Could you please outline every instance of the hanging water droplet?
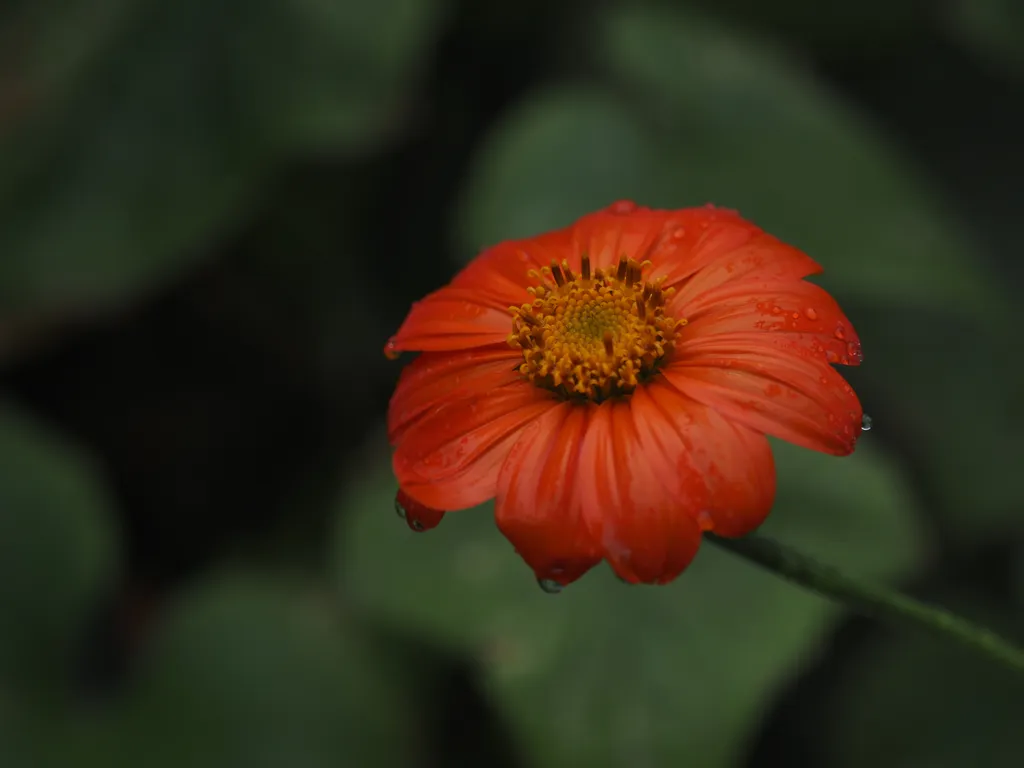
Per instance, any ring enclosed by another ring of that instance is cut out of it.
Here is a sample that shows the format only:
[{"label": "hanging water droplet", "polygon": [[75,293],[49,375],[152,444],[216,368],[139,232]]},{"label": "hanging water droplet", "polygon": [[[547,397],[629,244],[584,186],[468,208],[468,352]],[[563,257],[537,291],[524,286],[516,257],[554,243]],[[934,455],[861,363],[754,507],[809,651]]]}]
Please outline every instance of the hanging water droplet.
[{"label": "hanging water droplet", "polygon": [[861,427],[862,431],[870,431],[872,427],[873,419],[868,415],[863,413]]},{"label": "hanging water droplet", "polygon": [[545,593],[552,594],[558,594],[564,589],[564,585],[551,579],[540,578],[537,582],[540,587]]},{"label": "hanging water droplet", "polygon": [[416,532],[422,532],[436,527],[441,521],[446,512],[428,507],[417,501],[400,489],[396,495],[394,508],[397,515],[404,520],[410,529]]}]

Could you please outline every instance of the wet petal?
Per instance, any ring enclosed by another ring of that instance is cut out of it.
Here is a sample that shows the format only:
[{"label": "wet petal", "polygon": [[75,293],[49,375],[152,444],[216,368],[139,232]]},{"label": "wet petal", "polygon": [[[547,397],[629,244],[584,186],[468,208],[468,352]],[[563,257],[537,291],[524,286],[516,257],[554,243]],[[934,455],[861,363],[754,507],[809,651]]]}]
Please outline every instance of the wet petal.
[{"label": "wet petal", "polygon": [[671,241],[671,235],[680,225],[680,211],[655,210],[637,205],[629,201],[620,201],[601,211],[582,217],[573,227],[571,250],[577,261],[569,261],[574,270],[579,269],[579,257],[584,253],[589,254],[593,267],[606,269],[616,264],[622,256],[642,262],[649,259],[658,264],[662,246]]},{"label": "wet petal", "polygon": [[768,515],[774,502],[776,479],[773,456],[767,438],[762,434],[729,420],[713,410],[681,394],[665,381],[656,379],[635,392],[631,402],[638,449],[669,496],[677,501],[681,511],[694,518],[701,528],[725,536],[742,536],[756,529]]},{"label": "wet petal", "polygon": [[579,480],[578,449],[589,416],[597,407],[562,402],[522,430],[516,443],[509,453],[499,474],[496,507],[497,525],[540,579],[565,585],[577,579],[601,560],[602,552],[583,522],[576,491]]},{"label": "wet petal", "polygon": [[402,432],[419,418],[446,403],[456,400],[481,396],[501,387],[521,381],[517,368],[522,361],[521,353],[503,344],[499,346],[444,353],[423,353],[404,368],[388,408],[388,427],[389,439],[393,445],[401,438]]},{"label": "wet petal", "polygon": [[860,341],[853,327],[834,299],[819,286],[800,280],[765,280],[757,279],[725,284],[703,294],[685,305],[673,300],[674,311],[688,320],[688,325],[681,334],[680,346],[692,339],[701,339],[715,335],[747,333],[764,337],[782,334],[789,344],[801,347],[826,362],[857,366],[862,360]]},{"label": "wet petal", "polygon": [[388,342],[384,352],[392,356],[405,351],[452,351],[505,343],[511,331],[512,318],[508,310],[509,304],[500,304],[477,290],[446,286],[414,304],[396,334]]},{"label": "wet petal", "polygon": [[484,394],[443,403],[405,427],[398,438],[392,460],[393,469],[401,487],[423,504],[437,509],[456,510],[475,506],[495,497],[498,472],[509,450],[525,426],[559,404],[550,393],[519,380]]},{"label": "wet petal", "polygon": [[690,501],[667,491],[664,480],[659,480],[658,465],[651,462],[648,454],[654,447],[643,442],[634,419],[631,400],[609,400],[593,409],[580,450],[579,490],[583,516],[593,538],[601,544],[606,558],[620,578],[632,583],[668,583],[684,570],[697,552],[701,539],[701,528],[696,517],[688,507]]},{"label": "wet petal", "polygon": [[676,350],[675,360],[662,371],[663,377],[682,393],[714,409],[727,418],[753,429],[817,451],[838,455],[850,454],[861,432],[862,408],[853,388],[827,363],[785,337],[768,334],[737,334],[690,338]]},{"label": "wet petal", "polygon": [[530,301],[526,288],[536,282],[527,276],[531,270],[537,270],[550,263],[549,259],[535,247],[535,238],[505,241],[485,249],[454,277],[451,284],[453,288],[473,290],[494,306],[504,308]]},{"label": "wet petal", "polygon": [[703,294],[724,284],[743,280],[752,276],[767,280],[796,280],[822,271],[820,266],[808,256],[741,218],[735,211],[708,206],[677,211],[676,228],[651,258],[655,265],[652,276],[666,276],[666,286],[675,286],[677,291],[673,307],[688,305]]},{"label": "wet petal", "polygon": [[395,502],[396,509],[412,531],[421,532],[434,528],[440,523],[446,513],[440,510],[429,507],[416,500],[403,490],[399,489]]}]

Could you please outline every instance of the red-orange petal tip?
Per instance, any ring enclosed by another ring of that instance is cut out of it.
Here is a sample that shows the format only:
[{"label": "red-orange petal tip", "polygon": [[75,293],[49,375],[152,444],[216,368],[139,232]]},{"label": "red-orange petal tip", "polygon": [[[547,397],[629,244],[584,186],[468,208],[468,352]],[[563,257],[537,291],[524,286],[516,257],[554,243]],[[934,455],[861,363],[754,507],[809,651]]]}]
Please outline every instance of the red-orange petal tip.
[{"label": "red-orange petal tip", "polygon": [[445,515],[445,511],[435,509],[422,504],[417,501],[400,489],[396,495],[395,504],[396,513],[405,520],[410,529],[417,532],[422,532],[436,527]]}]

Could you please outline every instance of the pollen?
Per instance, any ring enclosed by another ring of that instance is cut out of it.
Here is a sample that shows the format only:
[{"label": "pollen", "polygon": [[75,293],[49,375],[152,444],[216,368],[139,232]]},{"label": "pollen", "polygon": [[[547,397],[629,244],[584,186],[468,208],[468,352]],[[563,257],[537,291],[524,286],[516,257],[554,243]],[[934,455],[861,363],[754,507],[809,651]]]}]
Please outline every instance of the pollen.
[{"label": "pollen", "polygon": [[528,272],[538,285],[527,289],[534,301],[510,309],[512,316],[512,332],[508,338],[509,345],[522,351],[523,359],[518,371],[536,385],[553,391],[568,399],[589,399],[597,402],[632,393],[640,383],[654,374],[663,358],[673,350],[679,329],[686,324],[686,320],[665,315],[665,306],[675,289],[663,287],[665,277],[650,281],[643,280],[643,274],[652,264],[622,257],[614,268],[593,270],[589,256],[583,255],[581,262],[581,275],[574,274],[566,261]]}]

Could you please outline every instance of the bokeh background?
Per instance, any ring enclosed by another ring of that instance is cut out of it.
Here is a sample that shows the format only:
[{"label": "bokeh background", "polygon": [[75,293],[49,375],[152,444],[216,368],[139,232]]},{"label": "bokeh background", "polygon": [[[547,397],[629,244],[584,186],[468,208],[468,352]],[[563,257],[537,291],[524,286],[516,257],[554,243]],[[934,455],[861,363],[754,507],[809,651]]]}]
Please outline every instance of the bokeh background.
[{"label": "bokeh background", "polygon": [[918,633],[861,620],[710,546],[672,587],[626,588],[601,568],[556,597],[542,593],[484,510],[449,516],[435,532],[414,535],[395,515],[382,418],[400,367],[381,352],[412,300],[441,285],[484,245],[553,228],[623,197],[666,208],[715,203],[732,208],[813,255],[862,336],[866,362],[849,374],[876,426],[843,461],[779,445],[780,493],[767,531],[857,575],[884,580],[1024,638],[1024,523],[1021,212],[1024,204],[1024,5],[1017,0],[690,0],[686,2],[402,0],[12,0],[0,6],[0,765],[5,768],[434,766],[953,767],[1020,766],[1024,760],[1024,686],[998,669]]}]

